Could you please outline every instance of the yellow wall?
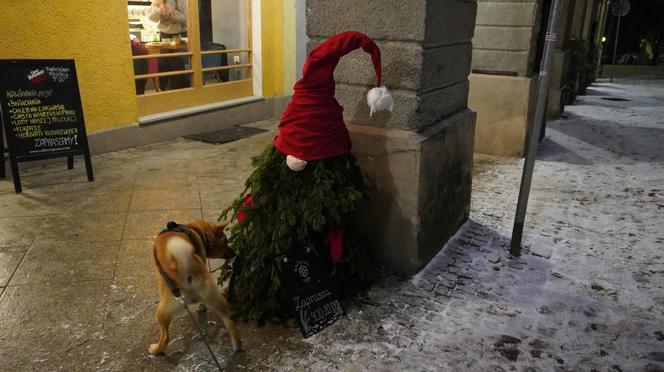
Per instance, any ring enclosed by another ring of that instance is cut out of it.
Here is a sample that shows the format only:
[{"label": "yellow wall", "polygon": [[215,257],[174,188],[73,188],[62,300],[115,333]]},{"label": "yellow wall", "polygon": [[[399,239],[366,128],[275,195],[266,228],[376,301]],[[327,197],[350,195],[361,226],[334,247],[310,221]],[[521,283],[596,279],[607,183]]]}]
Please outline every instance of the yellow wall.
[{"label": "yellow wall", "polygon": [[123,125],[137,121],[135,91],[133,80],[133,71],[127,26],[127,14],[126,1],[108,1],[104,2],[71,0],[59,0],[55,2],[40,0],[22,0],[18,1],[3,1],[0,13],[0,59],[29,58],[75,59],[87,132]]},{"label": "yellow wall", "polygon": [[[262,82],[263,96],[267,97],[283,95],[284,91],[283,85],[284,77],[283,38],[283,29],[284,25],[283,10],[283,0],[263,0],[261,8],[262,24],[262,33],[261,37],[262,47],[262,67],[263,65]],[[296,26],[292,24],[293,29]]]}]

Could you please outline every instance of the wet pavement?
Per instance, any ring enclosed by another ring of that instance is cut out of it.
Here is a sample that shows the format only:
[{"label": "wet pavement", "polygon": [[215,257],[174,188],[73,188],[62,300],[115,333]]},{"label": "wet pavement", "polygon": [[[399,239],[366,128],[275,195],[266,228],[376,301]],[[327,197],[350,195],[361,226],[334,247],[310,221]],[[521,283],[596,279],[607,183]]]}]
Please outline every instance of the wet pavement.
[{"label": "wet pavement", "polygon": [[[215,318],[199,318],[214,349],[230,370],[373,370],[664,371],[664,277],[662,225],[664,221],[664,80],[598,82],[566,112],[566,118],[549,124],[536,166],[525,232],[526,250],[521,258],[510,257],[507,250],[523,160],[476,155],[470,220],[421,273],[410,279],[386,275],[365,296],[348,305],[348,316],[313,337],[303,340],[292,324],[257,326],[248,322],[239,325],[246,351],[233,354],[227,334]],[[252,125],[270,131],[231,143],[216,145],[182,139],[93,157],[96,181],[88,183],[80,158],[74,170],[67,170],[65,158],[22,170],[24,194],[15,195],[10,181],[0,181],[0,370],[215,371],[201,340],[185,317],[175,322],[166,356],[148,356],[147,349],[159,336],[154,314],[157,300],[156,277],[152,261],[151,240],[169,220],[214,219],[242,190],[243,183],[251,171],[250,157],[259,153],[274,135],[275,122],[263,122]],[[608,101],[606,97],[619,97],[630,101]]]},{"label": "wet pavement", "polygon": [[[23,194],[15,195],[11,181],[0,181],[0,370],[115,370],[122,371],[174,369],[195,370],[197,365],[208,367],[208,356],[201,348],[200,338],[185,318],[174,322],[173,339],[164,358],[147,355],[147,347],[157,340],[158,332],[154,315],[158,298],[151,243],[154,237],[169,220],[184,222],[200,219],[216,220],[220,213],[242,190],[242,184],[251,171],[250,158],[269,143],[274,134],[266,132],[250,139],[218,145],[184,139],[93,157],[95,182],[87,182],[82,159],[78,159],[74,170],[66,170],[66,159],[54,160],[22,169]],[[233,355],[224,329],[218,325],[216,319],[202,319],[213,344],[232,366],[242,365],[252,352]],[[249,324],[240,325],[246,345],[259,345],[265,340],[277,340],[283,334],[293,334],[293,329],[280,326],[267,326],[259,329]],[[255,123],[251,126],[275,130],[275,121]],[[212,268],[220,265],[221,261],[212,261]]]}]

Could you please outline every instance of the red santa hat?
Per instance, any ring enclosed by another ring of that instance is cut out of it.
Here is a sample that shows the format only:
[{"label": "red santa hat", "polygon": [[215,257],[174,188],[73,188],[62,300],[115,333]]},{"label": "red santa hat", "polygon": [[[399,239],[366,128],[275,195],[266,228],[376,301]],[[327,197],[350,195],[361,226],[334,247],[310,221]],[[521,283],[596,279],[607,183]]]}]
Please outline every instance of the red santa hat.
[{"label": "red santa hat", "polygon": [[386,109],[392,111],[393,101],[387,89],[381,85],[381,53],[375,42],[362,33],[350,31],[338,34],[324,41],[310,52],[303,68],[303,77],[295,84],[293,96],[280,121],[277,135],[274,140],[274,146],[287,157],[287,164],[292,170],[299,171],[305,168],[307,161],[328,159],[349,153],[351,148],[350,138],[343,119],[343,108],[334,97],[335,92],[334,71],[341,57],[359,48],[371,55],[377,79],[376,87],[369,91],[367,101],[372,113]]}]

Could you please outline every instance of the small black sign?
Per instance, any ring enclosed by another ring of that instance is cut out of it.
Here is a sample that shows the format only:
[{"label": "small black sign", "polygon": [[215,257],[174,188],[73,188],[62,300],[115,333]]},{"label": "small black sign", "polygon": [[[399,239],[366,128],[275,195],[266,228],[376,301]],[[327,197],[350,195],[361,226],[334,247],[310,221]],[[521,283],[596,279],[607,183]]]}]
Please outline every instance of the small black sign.
[{"label": "small black sign", "polygon": [[[6,135],[16,192],[21,192],[21,186],[17,166],[18,162],[65,156],[68,157],[69,168],[73,168],[73,155],[84,155],[89,181],[93,180],[89,151],[74,61],[70,60],[1,60],[0,65],[0,105],[4,130]],[[4,174],[4,169],[0,169],[0,175]]]},{"label": "small black sign", "polygon": [[303,335],[306,338],[320,331],[346,315],[338,296],[329,279],[329,273],[313,249],[309,248],[303,249],[296,249],[286,254],[280,255],[275,258],[280,275],[281,282],[291,309],[294,313]]}]

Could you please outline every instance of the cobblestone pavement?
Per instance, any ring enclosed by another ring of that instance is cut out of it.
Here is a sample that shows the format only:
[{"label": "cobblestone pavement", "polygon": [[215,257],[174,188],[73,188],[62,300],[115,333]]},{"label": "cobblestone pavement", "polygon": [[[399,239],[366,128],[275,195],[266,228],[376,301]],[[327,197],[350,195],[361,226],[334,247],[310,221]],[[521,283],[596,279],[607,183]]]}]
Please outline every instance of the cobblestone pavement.
[{"label": "cobblestone pavement", "polygon": [[[558,121],[549,123],[536,166],[524,237],[525,249],[521,258],[511,258],[507,251],[523,161],[518,159],[476,155],[470,219],[425,269],[411,279],[387,275],[363,297],[348,305],[348,316],[306,341],[293,326],[240,324],[247,351],[233,355],[225,331],[212,319],[202,319],[209,339],[231,370],[248,370],[587,371],[664,371],[664,230],[664,80],[619,80],[617,84],[597,83]],[[272,132],[217,146],[182,140],[94,157],[98,180],[92,185],[85,183],[82,169],[67,173],[61,164],[26,170],[26,194],[16,197],[7,182],[0,182],[0,311],[0,370],[164,370],[203,371],[214,370],[201,341],[185,318],[175,323],[172,342],[165,356],[151,357],[145,351],[158,335],[154,317],[156,295],[149,240],[167,219],[213,218],[239,191],[250,169],[249,158],[271,140]],[[262,127],[274,130],[274,123],[257,123]],[[622,98],[630,101],[610,101],[603,98]]]}]

